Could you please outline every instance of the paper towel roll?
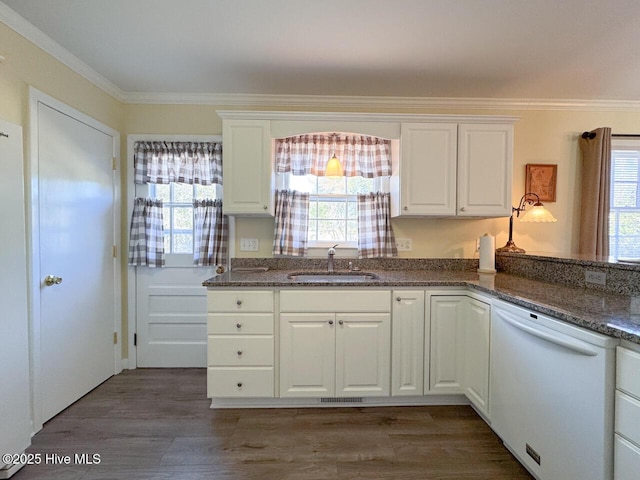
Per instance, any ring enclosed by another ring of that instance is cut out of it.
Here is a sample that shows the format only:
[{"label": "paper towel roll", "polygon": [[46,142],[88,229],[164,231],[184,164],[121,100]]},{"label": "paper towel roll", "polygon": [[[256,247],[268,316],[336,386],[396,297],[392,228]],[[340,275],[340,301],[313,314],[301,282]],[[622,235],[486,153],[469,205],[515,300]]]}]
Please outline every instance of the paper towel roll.
[{"label": "paper towel roll", "polygon": [[479,238],[479,267],[478,272],[483,273],[496,273],[495,264],[495,238],[487,233]]}]

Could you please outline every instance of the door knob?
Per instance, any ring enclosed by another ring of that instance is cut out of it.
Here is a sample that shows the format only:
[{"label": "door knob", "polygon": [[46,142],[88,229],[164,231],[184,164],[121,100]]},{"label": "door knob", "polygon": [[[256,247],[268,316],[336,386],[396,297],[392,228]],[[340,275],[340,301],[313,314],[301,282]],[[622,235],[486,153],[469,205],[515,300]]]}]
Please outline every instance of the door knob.
[{"label": "door knob", "polygon": [[45,285],[50,286],[62,284],[63,278],[52,275],[47,275],[44,280]]}]

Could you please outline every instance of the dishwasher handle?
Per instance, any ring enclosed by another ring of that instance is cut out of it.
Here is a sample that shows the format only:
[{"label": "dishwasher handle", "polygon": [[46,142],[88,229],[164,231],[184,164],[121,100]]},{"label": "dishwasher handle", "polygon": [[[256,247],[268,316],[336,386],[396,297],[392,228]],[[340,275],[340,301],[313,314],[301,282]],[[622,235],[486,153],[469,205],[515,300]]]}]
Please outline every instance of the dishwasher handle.
[{"label": "dishwasher handle", "polygon": [[582,355],[589,356],[598,356],[598,351],[581,341],[559,332],[553,333],[549,333],[533,326],[527,325],[499,311],[495,312],[507,323],[516,328],[524,332],[553,344],[555,344]]}]

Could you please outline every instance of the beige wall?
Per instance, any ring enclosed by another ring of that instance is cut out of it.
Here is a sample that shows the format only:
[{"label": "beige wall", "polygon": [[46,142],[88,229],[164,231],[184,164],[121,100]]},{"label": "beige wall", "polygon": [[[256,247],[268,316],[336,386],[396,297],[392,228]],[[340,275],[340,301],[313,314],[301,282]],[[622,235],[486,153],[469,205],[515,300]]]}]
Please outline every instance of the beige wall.
[{"label": "beige wall", "polygon": [[[204,105],[141,105],[121,103],[86,80],[0,22],[0,54],[7,58],[0,66],[0,117],[23,126],[28,138],[28,85],[32,86],[121,132],[122,158],[126,158],[126,134],[222,134],[221,120],[215,113],[217,109],[227,109],[235,107]],[[558,219],[556,224],[515,224],[514,235],[517,244],[530,251],[568,253],[576,250],[579,219],[579,192],[580,159],[576,137],[580,132],[602,126],[611,126],[614,133],[640,133],[640,112],[560,111],[516,111],[424,109],[418,110],[393,110],[404,113],[501,114],[522,116],[515,127],[513,198],[514,205],[524,192],[524,166],[528,163],[558,163],[557,202],[545,204]],[[393,225],[397,237],[413,239],[413,251],[400,253],[405,257],[475,257],[475,238],[486,232],[496,235],[498,247],[507,241],[508,219],[468,220],[440,219],[395,219]],[[273,219],[246,218],[237,220],[237,237],[251,237],[260,239],[260,251],[253,256],[270,256],[273,227]],[[123,356],[127,355],[126,295],[123,294]],[[122,168],[122,194],[125,199],[129,180],[125,178],[126,168]],[[122,229],[124,238],[129,221],[123,209]],[[123,269],[123,292],[127,291],[126,267]],[[352,109],[352,111],[374,111],[365,109]],[[323,110],[317,107],[309,110]]]},{"label": "beige wall", "polygon": [[[515,127],[513,194],[513,205],[517,204],[524,192],[526,163],[558,164],[557,201],[544,204],[559,221],[553,224],[524,224],[516,221],[514,225],[514,239],[517,245],[531,252],[572,253],[577,250],[577,232],[580,219],[579,198],[580,160],[577,137],[581,132],[602,126],[611,126],[614,133],[640,133],[640,112],[539,111],[535,110],[517,111],[428,110],[404,110],[408,113],[477,114],[514,115],[521,117]],[[392,220],[396,237],[413,239],[413,251],[399,253],[403,257],[458,257],[471,258],[475,256],[476,238],[485,233],[495,234],[497,246],[505,245],[508,234],[508,218],[467,220],[449,219],[407,219]],[[164,106],[126,105],[126,124],[128,133],[200,133],[221,134],[221,124],[214,110],[228,108],[223,106]],[[259,238],[260,252],[241,252],[236,248],[237,256],[270,257],[273,226],[272,219],[238,218],[236,224],[236,242],[242,237]]]}]

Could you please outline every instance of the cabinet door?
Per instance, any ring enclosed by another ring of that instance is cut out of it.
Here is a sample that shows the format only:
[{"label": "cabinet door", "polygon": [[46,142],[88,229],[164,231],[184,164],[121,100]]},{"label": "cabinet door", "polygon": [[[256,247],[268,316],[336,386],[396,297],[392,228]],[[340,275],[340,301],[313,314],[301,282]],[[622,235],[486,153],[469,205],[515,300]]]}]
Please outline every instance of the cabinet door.
[{"label": "cabinet door", "polygon": [[272,176],[270,122],[266,120],[223,120],[223,172],[224,180],[223,203],[224,213],[232,215],[250,215],[273,216],[273,181]]},{"label": "cabinet door", "polygon": [[467,296],[432,296],[430,308],[431,338],[429,393],[455,394],[463,393],[461,381],[463,356],[458,340],[462,328],[462,322]]},{"label": "cabinet door", "polygon": [[424,310],[425,292],[421,290],[417,291],[393,291],[394,298],[392,316],[392,396],[422,395],[424,386],[424,329],[425,323]]},{"label": "cabinet door", "polygon": [[489,407],[488,403],[489,387],[489,355],[490,333],[490,305],[472,298],[468,298],[463,324],[460,343],[464,356],[462,382],[466,396],[485,417],[489,419]]},{"label": "cabinet door", "polygon": [[280,397],[321,397],[334,396],[335,387],[335,314],[288,314],[282,313],[280,317]]},{"label": "cabinet door", "polygon": [[457,124],[441,123],[402,123],[401,128],[401,152],[400,173],[401,177],[399,215],[407,216],[426,215],[455,215],[456,205],[456,169],[457,147]]},{"label": "cabinet door", "polygon": [[511,198],[513,147],[513,126],[501,124],[460,124],[458,131],[458,206],[457,216],[511,216]]},{"label": "cabinet door", "polygon": [[336,396],[341,397],[364,396],[388,396],[390,392],[390,315],[385,313],[354,314],[336,314],[337,323],[336,338]]}]

